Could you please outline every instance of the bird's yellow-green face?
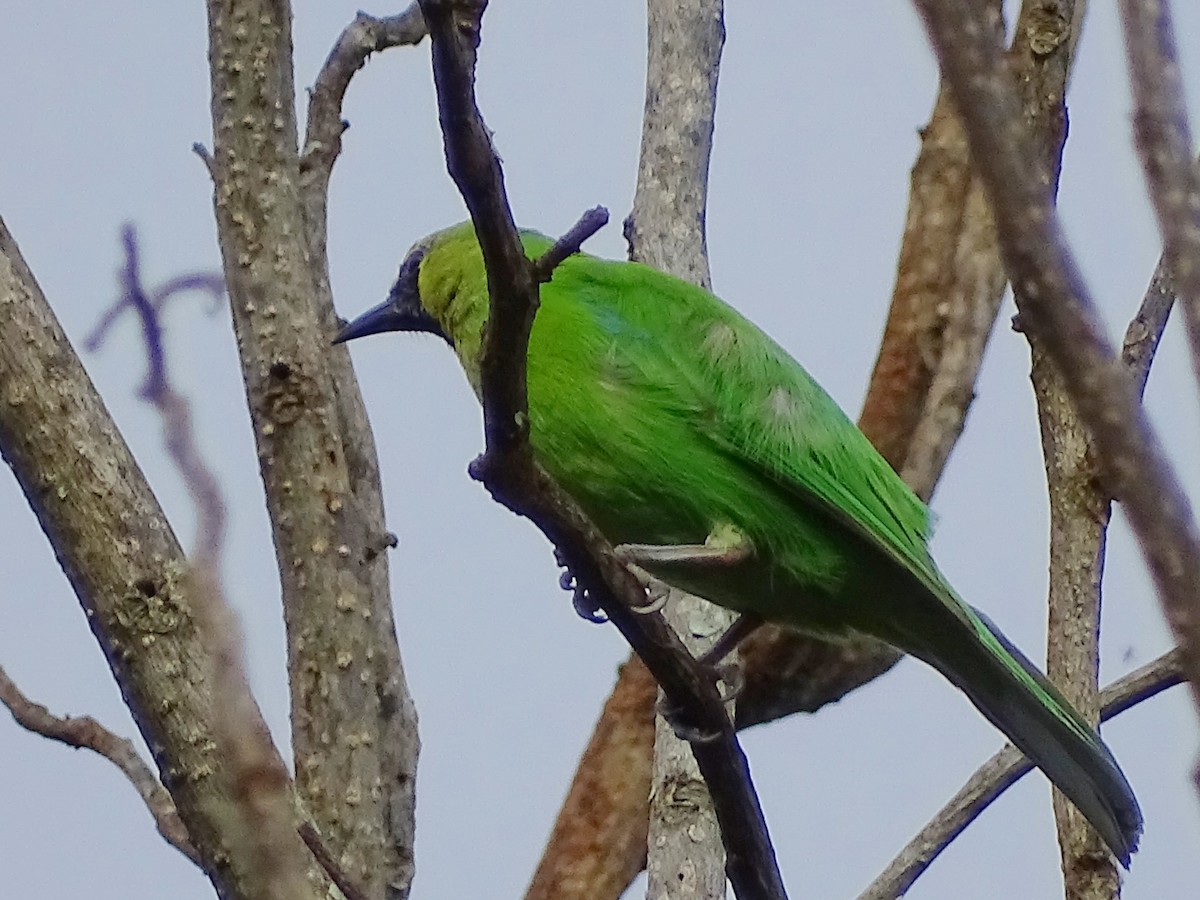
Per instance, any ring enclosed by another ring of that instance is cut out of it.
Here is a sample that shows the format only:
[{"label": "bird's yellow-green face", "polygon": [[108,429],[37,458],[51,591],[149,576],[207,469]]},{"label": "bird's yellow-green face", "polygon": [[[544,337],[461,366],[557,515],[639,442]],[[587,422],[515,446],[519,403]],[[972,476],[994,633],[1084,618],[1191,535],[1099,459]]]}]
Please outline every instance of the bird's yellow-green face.
[{"label": "bird's yellow-green face", "polygon": [[405,256],[387,299],[347,324],[333,340],[339,343],[372,334],[393,331],[424,332],[439,335],[453,347],[473,387],[478,388],[478,360],[489,307],[486,272],[481,250],[471,222],[467,221],[427,236],[416,242]]},{"label": "bird's yellow-green face", "polygon": [[438,322],[442,333],[455,349],[464,366],[477,360],[489,308],[486,271],[481,249],[472,226],[468,221],[431,235],[416,244],[409,254],[410,259],[420,254],[420,261],[416,276],[416,287],[420,302],[426,313]]},{"label": "bird's yellow-green face", "polygon": [[405,256],[396,279],[385,301],[348,323],[333,340],[339,343],[373,334],[394,331],[426,332],[439,335],[459,351],[460,358],[471,359],[477,351],[487,313],[486,291],[481,297],[476,287],[487,282],[481,251],[470,222],[465,222],[427,236],[416,242]]}]

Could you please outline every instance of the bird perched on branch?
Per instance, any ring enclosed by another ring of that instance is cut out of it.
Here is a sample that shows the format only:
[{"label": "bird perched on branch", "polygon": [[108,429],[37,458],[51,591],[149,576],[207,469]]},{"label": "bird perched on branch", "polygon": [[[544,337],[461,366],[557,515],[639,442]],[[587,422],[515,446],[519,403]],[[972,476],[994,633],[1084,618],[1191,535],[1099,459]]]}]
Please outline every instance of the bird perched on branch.
[{"label": "bird perched on branch", "polygon": [[[643,265],[576,254],[562,262],[542,289],[527,354],[530,440],[537,459],[628,559],[657,579],[749,616],[831,639],[858,631],[884,640],[938,669],[1072,800],[1126,867],[1137,845],[1143,817],[1127,780],[1100,737],[1029,660],[987,618],[960,599],[928,553],[929,511],[819,385],[769,337],[712,293]],[[478,396],[483,331],[489,308],[486,271],[472,224],[463,223],[420,240],[405,258],[387,301],[346,325],[337,342],[385,331],[416,331],[437,334],[451,344]],[[537,259],[553,241],[528,230],[521,235],[526,254]]]}]

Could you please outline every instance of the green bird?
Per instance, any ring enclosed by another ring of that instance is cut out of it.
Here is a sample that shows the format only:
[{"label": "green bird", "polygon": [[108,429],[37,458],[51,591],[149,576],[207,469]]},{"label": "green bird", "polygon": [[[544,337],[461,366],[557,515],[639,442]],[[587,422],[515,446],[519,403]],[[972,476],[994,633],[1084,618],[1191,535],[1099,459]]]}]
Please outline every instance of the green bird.
[{"label": "green bird", "polygon": [[[983,615],[960,599],[930,556],[930,513],[824,390],[773,340],[712,293],[641,264],[603,260],[580,252],[562,262],[542,289],[528,349],[528,399],[531,444],[540,463],[627,558],[659,580],[740,613],[830,639],[860,632],[882,640],[932,665],[962,691],[1078,807],[1125,867],[1136,848],[1143,821],[1134,793],[1113,756],[1094,730],[1030,661]],[[486,273],[478,240],[469,221],[424,238],[407,255],[386,301],[344,327],[336,342],[388,330],[438,334],[452,346],[478,397],[482,338],[489,307]],[[520,233],[527,256],[537,259],[553,242],[541,233]]]}]

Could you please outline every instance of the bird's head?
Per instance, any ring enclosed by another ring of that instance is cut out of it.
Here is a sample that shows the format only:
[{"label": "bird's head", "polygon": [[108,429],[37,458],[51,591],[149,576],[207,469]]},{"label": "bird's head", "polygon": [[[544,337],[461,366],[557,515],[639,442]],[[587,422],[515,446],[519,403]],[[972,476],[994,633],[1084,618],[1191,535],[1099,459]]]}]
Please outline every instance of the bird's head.
[{"label": "bird's head", "polygon": [[[481,249],[471,221],[466,221],[422,238],[408,251],[386,300],[346,324],[334,338],[333,343],[341,343],[369,335],[393,331],[430,333],[442,337],[455,351],[473,387],[478,391],[479,364],[484,329],[489,311],[487,275]],[[535,231],[521,230],[520,235],[527,255],[536,259],[553,244],[551,239]]]},{"label": "bird's head", "polygon": [[352,320],[339,331],[333,342],[340,343],[373,334],[393,331],[430,333],[440,336],[459,351],[470,350],[469,345],[478,343],[487,312],[486,274],[479,244],[470,222],[464,222],[422,238],[407,253],[400,266],[398,275],[385,301]]}]

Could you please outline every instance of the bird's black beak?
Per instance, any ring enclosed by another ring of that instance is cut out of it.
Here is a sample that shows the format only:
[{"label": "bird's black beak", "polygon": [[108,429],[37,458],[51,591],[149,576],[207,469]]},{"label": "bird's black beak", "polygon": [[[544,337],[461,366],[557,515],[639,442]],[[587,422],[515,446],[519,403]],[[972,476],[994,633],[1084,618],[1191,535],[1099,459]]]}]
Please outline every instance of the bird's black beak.
[{"label": "bird's black beak", "polygon": [[408,325],[411,318],[395,307],[389,299],[357,317],[344,326],[333,339],[333,343],[337,344],[373,334],[401,330],[417,330]]},{"label": "bird's black beak", "polygon": [[397,279],[388,295],[388,299],[352,320],[341,329],[333,340],[334,345],[369,335],[392,331],[424,332],[438,335],[449,340],[439,323],[424,307],[421,301],[418,285],[419,266],[423,255],[423,250],[414,250],[402,263]]}]

